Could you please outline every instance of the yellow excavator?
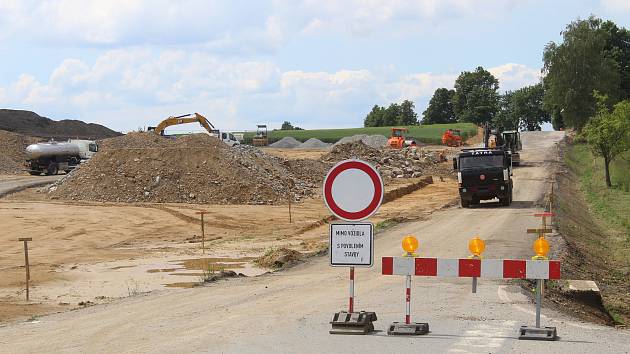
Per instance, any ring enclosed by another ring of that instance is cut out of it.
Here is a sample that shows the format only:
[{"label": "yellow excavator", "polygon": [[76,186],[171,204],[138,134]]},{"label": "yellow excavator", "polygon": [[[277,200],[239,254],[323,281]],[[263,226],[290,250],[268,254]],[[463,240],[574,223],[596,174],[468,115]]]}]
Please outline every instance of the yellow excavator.
[{"label": "yellow excavator", "polygon": [[148,127],[148,131],[152,131],[159,135],[163,135],[166,128],[170,126],[197,122],[211,135],[221,140],[231,146],[240,145],[240,142],[235,138],[233,134],[225,132],[221,133],[218,129],[215,129],[214,125],[206,118],[198,113],[192,113],[179,116],[171,116],[163,120],[155,127]]},{"label": "yellow excavator", "polygon": [[168,127],[174,125],[198,122],[203,128],[207,130],[210,135],[217,136],[219,131],[209,122],[207,118],[197,113],[192,113],[179,116],[171,116],[165,119],[159,123],[157,127],[148,127],[148,131],[153,131],[157,134],[164,135],[164,130]]}]

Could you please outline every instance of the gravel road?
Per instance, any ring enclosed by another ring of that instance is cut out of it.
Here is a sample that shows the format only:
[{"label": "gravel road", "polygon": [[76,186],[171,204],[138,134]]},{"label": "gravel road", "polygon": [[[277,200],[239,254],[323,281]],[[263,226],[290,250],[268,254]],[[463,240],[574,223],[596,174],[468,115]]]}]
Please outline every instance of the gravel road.
[{"label": "gravel road", "polygon": [[7,353],[23,352],[162,352],[175,353],[208,352],[248,353],[257,352],[308,353],[351,353],[454,352],[465,353],[530,352],[561,353],[620,353],[629,352],[630,332],[581,322],[543,307],[542,325],[557,326],[560,340],[555,342],[518,341],[518,326],[534,324],[534,306],[517,285],[502,281],[480,280],[477,294],[470,293],[470,280],[442,278],[414,278],[412,288],[412,320],[430,323],[431,334],[419,337],[390,337],[384,331],[391,322],[404,320],[404,277],[380,276],[380,257],[401,255],[400,240],[405,234],[414,233],[420,241],[420,256],[463,258],[468,255],[467,241],[476,234],[487,240],[485,258],[531,257],[532,236],[525,233],[526,227],[535,227],[538,221],[531,216],[540,202],[551,167],[556,160],[554,144],[562,138],[561,132],[524,133],[523,167],[515,169],[515,203],[509,208],[487,205],[472,209],[452,208],[436,212],[427,220],[401,224],[378,234],[376,244],[376,263],[373,268],[356,270],[356,309],[377,312],[376,333],[368,336],[328,335],[332,314],[344,308],[347,301],[347,269],[329,268],[326,257],[320,257],[287,271],[217,283],[203,288],[164,291],[135,296],[113,303],[40,318],[34,321],[10,324],[0,328],[0,351]]}]

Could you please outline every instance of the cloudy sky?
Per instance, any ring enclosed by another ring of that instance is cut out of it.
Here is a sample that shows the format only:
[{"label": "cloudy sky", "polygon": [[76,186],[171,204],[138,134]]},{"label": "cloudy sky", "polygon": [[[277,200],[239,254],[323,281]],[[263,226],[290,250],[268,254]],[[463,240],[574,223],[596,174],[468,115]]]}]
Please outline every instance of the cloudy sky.
[{"label": "cloudy sky", "polygon": [[286,119],[304,128],[357,127],[374,104],[384,105],[409,99],[414,101],[420,115],[436,87],[452,87],[458,73],[482,65],[498,78],[504,91],[539,82],[544,44],[560,40],[560,32],[569,21],[593,14],[626,27],[630,26],[630,0],[572,1],[415,0],[265,1],[68,0],[50,1],[0,0],[0,107],[31,110],[54,119],[72,118],[104,124],[116,130],[127,131],[156,123],[170,115],[198,112],[209,118],[218,128],[228,130],[253,129],[258,122],[277,127]]}]

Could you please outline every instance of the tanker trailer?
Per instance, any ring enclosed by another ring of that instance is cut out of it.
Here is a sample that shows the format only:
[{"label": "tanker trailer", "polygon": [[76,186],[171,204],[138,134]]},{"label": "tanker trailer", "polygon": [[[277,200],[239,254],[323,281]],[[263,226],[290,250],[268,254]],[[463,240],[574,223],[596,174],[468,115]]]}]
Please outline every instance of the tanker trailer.
[{"label": "tanker trailer", "polygon": [[[83,145],[76,142],[53,142],[40,143],[29,145],[26,149],[26,155],[27,159],[26,163],[28,172],[32,175],[39,175],[44,172],[48,175],[55,175],[61,170],[69,172],[81,163],[82,159],[90,158],[91,154],[86,155],[84,151],[82,152]],[[90,144],[85,144],[91,153],[97,151],[96,143],[91,140]]]}]

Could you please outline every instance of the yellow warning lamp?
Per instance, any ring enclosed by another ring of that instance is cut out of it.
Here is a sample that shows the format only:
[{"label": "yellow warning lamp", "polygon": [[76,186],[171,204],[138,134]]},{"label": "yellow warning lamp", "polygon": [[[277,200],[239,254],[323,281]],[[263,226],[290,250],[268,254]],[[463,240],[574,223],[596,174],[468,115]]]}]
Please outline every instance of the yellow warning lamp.
[{"label": "yellow warning lamp", "polygon": [[402,242],[402,246],[403,250],[407,253],[406,255],[412,256],[416,255],[413,253],[418,249],[419,245],[418,240],[412,235],[408,235],[403,238]]},{"label": "yellow warning lamp", "polygon": [[536,254],[537,255],[532,258],[537,259],[547,259],[546,255],[547,255],[550,249],[549,243],[548,242],[544,237],[540,237],[534,242],[533,247],[533,249]]},{"label": "yellow warning lamp", "polygon": [[485,242],[477,236],[474,237],[474,238],[469,241],[468,247],[474,258],[479,258],[485,249]]}]

